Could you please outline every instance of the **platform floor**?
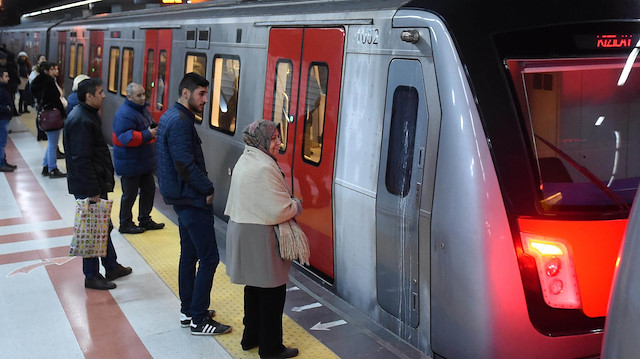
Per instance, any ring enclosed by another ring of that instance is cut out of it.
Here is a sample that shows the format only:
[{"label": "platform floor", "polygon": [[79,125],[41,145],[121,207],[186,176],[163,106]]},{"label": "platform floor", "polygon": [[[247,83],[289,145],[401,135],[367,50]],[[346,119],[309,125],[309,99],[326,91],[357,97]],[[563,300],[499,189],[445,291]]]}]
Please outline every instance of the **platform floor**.
[{"label": "platform floor", "polygon": [[[80,258],[67,256],[72,233],[75,200],[68,193],[66,179],[51,179],[40,175],[46,141],[35,141],[34,110],[12,121],[10,139],[6,149],[8,162],[19,166],[13,173],[0,173],[0,345],[0,358],[177,358],[258,358],[257,349],[243,351],[240,346],[243,310],[243,287],[231,284],[225,273],[224,254],[225,222],[216,218],[216,234],[222,260],[217,270],[211,295],[211,308],[218,310],[216,320],[233,326],[233,333],[215,337],[196,337],[179,325],[179,301],[177,297],[177,281],[179,249],[177,218],[172,209],[164,205],[158,194],[152,216],[155,221],[167,223],[166,229],[135,235],[122,235],[117,231],[120,200],[119,180],[114,193],[109,198],[114,200],[112,238],[121,264],[134,268],[132,275],[117,280],[118,288],[108,291],[85,290]],[[421,353],[369,320],[321,285],[292,267],[283,322],[285,345],[300,348],[299,358],[428,358]],[[59,169],[66,172],[64,160],[58,160]]]}]

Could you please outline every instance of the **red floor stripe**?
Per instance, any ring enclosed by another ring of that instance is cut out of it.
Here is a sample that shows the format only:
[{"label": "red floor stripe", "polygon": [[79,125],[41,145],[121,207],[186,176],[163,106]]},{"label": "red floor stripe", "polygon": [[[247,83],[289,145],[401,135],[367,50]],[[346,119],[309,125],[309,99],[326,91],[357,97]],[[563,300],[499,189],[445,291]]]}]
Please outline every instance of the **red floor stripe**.
[{"label": "red floor stripe", "polygon": [[[8,183],[16,200],[22,216],[15,218],[0,219],[0,226],[29,223],[37,223],[41,222],[61,219],[61,217],[40,185],[10,138],[9,137],[5,150],[6,155],[8,162],[13,163],[19,167],[13,172],[6,172],[5,175]],[[51,179],[54,180],[64,180],[62,179]]]},{"label": "red floor stripe", "polygon": [[69,246],[62,246],[64,247],[47,248],[43,249],[20,252],[6,254],[0,255],[0,265],[14,263],[19,263],[32,260],[54,258],[67,256],[69,253]]},{"label": "red floor stripe", "polygon": [[25,241],[51,238],[65,236],[73,234],[73,227],[66,227],[68,228],[63,228],[44,230],[38,230],[31,232],[19,233],[3,235],[0,235],[0,244],[4,244],[9,243]]},{"label": "red floor stripe", "polygon": [[79,258],[61,266],[51,265],[46,267],[55,289],[85,358],[151,358],[150,354],[128,321],[109,291],[90,290],[84,288],[84,277],[82,273],[82,262]]}]

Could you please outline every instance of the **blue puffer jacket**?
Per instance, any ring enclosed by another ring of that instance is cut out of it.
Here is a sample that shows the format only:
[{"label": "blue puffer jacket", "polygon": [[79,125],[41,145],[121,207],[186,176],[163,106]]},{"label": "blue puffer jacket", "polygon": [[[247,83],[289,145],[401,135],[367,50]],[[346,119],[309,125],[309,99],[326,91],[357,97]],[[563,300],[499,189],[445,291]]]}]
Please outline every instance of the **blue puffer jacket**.
[{"label": "blue puffer jacket", "polygon": [[157,135],[157,174],[160,193],[168,205],[188,205],[206,208],[210,206],[206,204],[206,196],[214,193],[214,186],[207,176],[203,152],[200,145],[201,141],[194,127],[195,115],[179,103],[175,104],[165,112],[160,119]]},{"label": "blue puffer jacket", "polygon": [[155,171],[156,167],[156,155],[155,142],[156,140],[148,129],[154,122],[152,116],[146,108],[147,104],[143,105],[137,104],[125,98],[125,102],[119,107],[114,116],[113,127],[113,148],[114,164],[116,173],[121,176],[134,176],[149,173]]},{"label": "blue puffer jacket", "polygon": [[78,96],[77,95],[77,91],[73,91],[67,98],[67,107],[66,112],[67,116],[70,114],[73,109],[79,102]]}]

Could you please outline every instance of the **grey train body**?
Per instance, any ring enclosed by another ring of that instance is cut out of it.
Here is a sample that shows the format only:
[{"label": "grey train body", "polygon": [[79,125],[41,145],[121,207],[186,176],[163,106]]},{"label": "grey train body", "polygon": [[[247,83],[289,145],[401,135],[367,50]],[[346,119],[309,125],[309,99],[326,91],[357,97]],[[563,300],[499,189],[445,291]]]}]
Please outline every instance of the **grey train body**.
[{"label": "grey train body", "polygon": [[[330,2],[310,0],[295,2],[234,2],[178,8],[169,12],[161,8],[39,25],[39,39],[48,36],[48,59],[58,58],[58,33],[76,33],[67,37],[67,50],[71,43],[84,44],[84,58],[89,58],[91,30],[104,32],[102,75],[106,96],[102,109],[105,137],[111,142],[111,119],[126,97],[106,90],[109,73],[108,54],[111,47],[134,49],[133,81],[143,83],[145,32],[150,29],[172,29],[169,106],[178,98],[177,84],[184,74],[186,55],[195,52],[207,55],[206,76],[210,79],[215,54],[227,54],[239,57],[241,62],[236,132],[232,135],[213,130],[204,124],[198,127],[209,175],[216,188],[214,211],[222,218],[233,168],[243,149],[242,128],[262,115],[270,29],[280,27],[342,27],[345,36],[332,187],[334,278],[331,289],[344,300],[426,354],[452,358],[561,358],[584,357],[599,354],[602,333],[550,337],[538,332],[531,323],[502,192],[473,90],[446,19],[427,9],[402,8],[406,1],[340,1]],[[388,165],[389,131],[394,87],[398,85],[414,88],[419,97],[413,172],[408,195],[400,200],[387,191],[383,175]],[[188,30],[209,30],[209,42],[195,44],[186,38]],[[415,30],[420,36],[416,43],[400,39],[404,30]],[[7,33],[29,27],[25,24],[13,29],[2,29],[3,42]],[[73,79],[64,75],[64,89],[70,89]],[[208,119],[212,108],[206,105],[203,118]]]}]

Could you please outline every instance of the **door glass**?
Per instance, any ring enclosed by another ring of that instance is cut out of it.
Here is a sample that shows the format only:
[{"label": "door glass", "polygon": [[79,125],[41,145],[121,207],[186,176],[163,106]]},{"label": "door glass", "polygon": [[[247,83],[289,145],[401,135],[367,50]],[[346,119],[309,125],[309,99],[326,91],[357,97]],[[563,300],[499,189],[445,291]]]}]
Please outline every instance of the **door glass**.
[{"label": "door glass", "polygon": [[[186,74],[192,72],[194,72],[206,78],[206,55],[202,54],[187,54],[185,62],[185,68],[184,73]],[[196,122],[201,124],[203,119],[202,114],[195,114]]]},{"label": "door glass", "polygon": [[164,107],[164,100],[166,68],[167,55],[166,50],[161,50],[159,56],[159,62],[157,82],[156,97],[156,109],[161,111]]},{"label": "door glass", "polygon": [[83,72],[83,45],[79,44],[77,46],[77,55],[76,57],[77,61],[76,70],[76,74],[82,74]]},{"label": "door glass", "polygon": [[132,82],[133,74],[133,70],[134,50],[130,48],[123,48],[122,68],[121,83],[121,87],[120,94],[126,96],[126,88],[128,84]]},{"label": "door glass", "polygon": [[113,47],[110,49],[109,68],[108,89],[110,92],[117,93],[118,69],[119,60],[120,56],[120,49],[116,47]]},{"label": "door glass", "polygon": [[90,65],[90,77],[95,78],[101,78],[102,60],[102,47],[99,45],[92,45],[91,55],[92,57]]},{"label": "door glass", "polygon": [[239,85],[240,60],[235,57],[217,56],[214,60],[214,68],[213,85],[211,105],[211,127],[232,135],[235,131]]},{"label": "door glass", "polygon": [[276,64],[276,74],[273,99],[272,122],[280,123],[281,133],[280,153],[284,153],[287,147],[288,121],[290,114],[290,103],[292,87],[292,72],[293,66],[291,60],[280,59]]},{"label": "door glass", "polygon": [[391,193],[398,196],[406,197],[410,189],[413,160],[415,137],[418,103],[418,93],[415,87],[399,86],[394,90],[390,127],[390,131],[386,171],[385,181],[387,190]]},{"label": "door glass", "polygon": [[69,77],[73,79],[74,79],[76,75],[76,44],[71,44],[70,47],[69,57],[70,59],[69,64],[70,62]]},{"label": "door glass", "polygon": [[306,95],[303,143],[303,157],[305,162],[316,164],[320,163],[322,151],[322,141],[324,126],[326,103],[326,97],[328,81],[328,68],[327,64],[322,63],[312,63],[309,69]]},{"label": "door glass", "polygon": [[64,62],[66,51],[66,44],[64,43],[59,43],[58,46],[58,57],[57,61],[59,69],[58,82],[60,83],[64,83],[63,78],[65,71],[65,62]]},{"label": "door glass", "polygon": [[152,90],[155,85],[153,81],[154,59],[154,50],[149,48],[147,55],[147,60],[146,69],[147,69],[145,82],[146,88],[146,98],[151,101]]}]

